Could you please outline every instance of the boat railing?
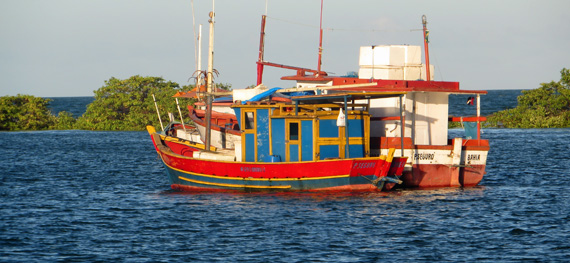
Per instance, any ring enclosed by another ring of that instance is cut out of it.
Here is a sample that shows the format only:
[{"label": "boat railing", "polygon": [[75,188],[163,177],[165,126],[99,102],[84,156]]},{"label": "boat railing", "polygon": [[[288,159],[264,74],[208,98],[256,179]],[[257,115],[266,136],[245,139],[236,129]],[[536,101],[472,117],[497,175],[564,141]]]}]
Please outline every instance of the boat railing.
[{"label": "boat railing", "polygon": [[465,132],[465,138],[475,140],[481,140],[481,127],[480,123],[487,120],[487,118],[483,116],[458,117],[450,116],[448,119],[449,122],[458,122],[460,123],[462,128],[464,128]]},{"label": "boat railing", "polygon": [[[302,105],[304,104],[299,105],[283,104],[279,105],[280,114],[283,115],[314,114],[318,114],[324,112],[337,112],[345,106],[341,104],[329,103],[324,104],[310,104]],[[351,111],[368,111],[370,105],[363,103],[348,103],[347,105]]]}]

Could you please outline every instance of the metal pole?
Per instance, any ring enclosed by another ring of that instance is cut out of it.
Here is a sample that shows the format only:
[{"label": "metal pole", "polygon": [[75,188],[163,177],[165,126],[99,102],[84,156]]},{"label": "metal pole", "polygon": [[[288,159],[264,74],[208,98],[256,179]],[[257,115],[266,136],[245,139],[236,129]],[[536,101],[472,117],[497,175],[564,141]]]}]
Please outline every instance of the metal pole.
[{"label": "metal pole", "polygon": [[429,34],[429,30],[427,30],[427,19],[425,15],[423,15],[422,18],[423,29],[424,39],[425,56],[426,64],[426,80],[429,81],[431,80],[430,70],[429,57],[429,50],[428,46],[429,40],[428,41]]},{"label": "metal pole", "polygon": [[206,133],[205,148],[206,152],[210,150],[211,140],[211,123],[212,103],[212,99],[211,94],[213,90],[212,84],[213,78],[213,70],[214,48],[214,20],[215,16],[214,9],[214,4],[213,2],[212,12],[209,13],[210,18],[209,22],[210,26],[209,37],[209,50],[207,78],[206,111],[205,122]]},{"label": "metal pole", "polygon": [[264,65],[262,64],[264,57],[264,48],[265,32],[266,16],[264,15],[263,14],[262,19],[260,37],[259,54],[257,66],[257,85],[258,85],[262,84],[262,80],[263,74]]},{"label": "metal pole", "polygon": [[404,127],[405,123],[404,110],[404,101],[403,99],[404,95],[400,95],[399,99],[400,101],[400,120],[401,138],[400,136],[401,142],[401,157],[404,157],[404,131],[405,131]]},{"label": "metal pole", "polygon": [[480,94],[477,94],[477,138],[480,146],[481,134],[480,128],[481,130],[480,123]]},{"label": "metal pole", "polygon": [[320,33],[319,42],[318,59],[317,74],[318,76],[321,72],[322,58],[322,50],[323,52],[322,43],[323,34],[322,23],[323,5],[323,0],[321,0],[321,4],[320,21]]},{"label": "metal pole", "polygon": [[349,134],[348,130],[349,124],[349,118],[347,103],[347,96],[344,96],[344,101],[345,119],[345,135],[346,139],[345,154],[345,158],[350,158],[349,153]]},{"label": "metal pole", "polygon": [[156,95],[152,94],[153,99],[157,113],[158,117],[161,127],[161,128],[164,132],[164,127],[162,123],[159,111],[155,97],[155,96]]}]

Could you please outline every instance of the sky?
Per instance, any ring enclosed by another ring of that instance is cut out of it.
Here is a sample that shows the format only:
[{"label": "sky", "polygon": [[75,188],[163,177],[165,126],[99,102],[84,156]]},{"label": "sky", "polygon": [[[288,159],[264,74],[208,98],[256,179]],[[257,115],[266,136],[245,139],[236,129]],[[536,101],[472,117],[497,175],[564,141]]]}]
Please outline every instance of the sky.
[{"label": "sky", "polygon": [[[212,9],[212,0],[0,0],[0,96],[23,94],[45,97],[91,96],[112,77],[125,79],[135,75],[160,77],[184,85],[193,84],[192,76],[196,69],[195,42],[198,25],[202,23],[202,65],[206,69],[208,38],[208,14]],[[410,0],[324,0],[323,17],[323,69],[331,75],[341,76],[351,71],[358,71],[359,46],[399,44],[423,45],[421,17],[426,14],[430,33],[430,63],[435,66],[435,80],[458,81],[462,89],[473,90],[518,89],[534,89],[544,82],[559,81],[561,68],[570,68],[570,0],[483,0],[473,1],[451,0],[414,1]],[[320,0],[215,0],[214,68],[220,73],[214,82],[232,85],[234,89],[244,88],[256,83],[256,61],[258,56],[261,15],[267,14],[265,60],[276,63],[316,69],[318,52]],[[281,76],[295,74],[290,70],[265,67],[264,82],[267,86],[292,87],[295,83],[280,80]]]}]

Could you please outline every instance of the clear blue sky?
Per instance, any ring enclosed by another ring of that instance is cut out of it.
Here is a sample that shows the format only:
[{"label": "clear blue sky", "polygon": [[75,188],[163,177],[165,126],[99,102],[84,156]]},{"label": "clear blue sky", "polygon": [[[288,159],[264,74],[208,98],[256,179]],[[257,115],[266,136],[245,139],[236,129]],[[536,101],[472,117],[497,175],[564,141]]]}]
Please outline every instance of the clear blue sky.
[{"label": "clear blue sky", "polygon": [[[323,24],[324,40],[323,69],[339,75],[358,70],[358,48],[365,45],[400,44],[422,45],[422,31],[409,31],[421,28],[421,15],[426,14],[430,31],[430,62],[436,66],[435,80],[460,81],[462,89],[536,89],[541,82],[558,81],[562,67],[570,68],[570,1],[538,0],[469,1],[449,0],[420,1],[356,0],[351,1],[325,0]],[[44,97],[75,96],[92,96],[110,77],[127,78],[133,75],[159,76],[185,86],[195,69],[194,40],[191,0],[1,0],[0,5],[0,96],[26,94]],[[261,15],[266,12],[266,0],[216,0],[215,67],[220,73],[217,82],[232,84],[235,90],[255,83]],[[316,68],[317,59],[320,0],[268,0],[267,15],[266,61],[311,68]],[[206,64],[208,20],[207,15],[212,5],[210,0],[194,0],[195,24],[203,24],[203,64]],[[295,73],[287,70],[268,68],[263,81],[269,86],[291,87],[293,83],[280,81],[279,77]]]}]

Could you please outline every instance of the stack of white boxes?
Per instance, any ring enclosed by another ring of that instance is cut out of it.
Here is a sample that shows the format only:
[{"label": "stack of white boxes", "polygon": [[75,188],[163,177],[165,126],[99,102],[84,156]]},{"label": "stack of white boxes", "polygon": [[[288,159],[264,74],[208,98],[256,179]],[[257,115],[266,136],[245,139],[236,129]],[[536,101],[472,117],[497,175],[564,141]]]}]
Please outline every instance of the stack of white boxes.
[{"label": "stack of white boxes", "polygon": [[[360,64],[359,74],[359,78],[366,78],[399,80],[426,80],[425,64],[422,64],[422,52],[420,46],[401,45],[378,45],[376,46],[362,46],[360,49],[359,66]],[[430,65],[430,79],[433,80],[434,69],[433,65]]]}]

